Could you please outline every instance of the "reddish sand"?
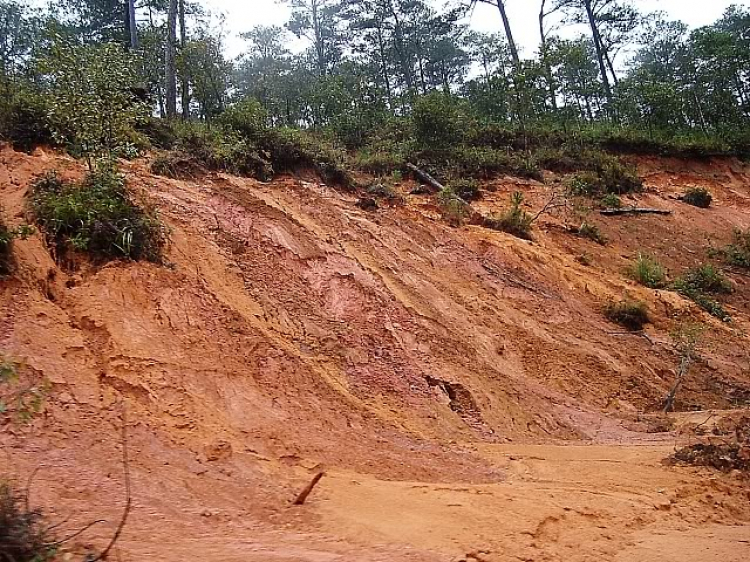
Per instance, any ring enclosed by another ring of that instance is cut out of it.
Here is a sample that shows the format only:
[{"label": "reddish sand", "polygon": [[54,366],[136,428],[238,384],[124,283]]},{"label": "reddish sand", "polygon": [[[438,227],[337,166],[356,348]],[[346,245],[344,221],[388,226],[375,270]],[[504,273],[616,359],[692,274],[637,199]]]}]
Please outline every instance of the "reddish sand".
[{"label": "reddish sand", "polygon": [[[439,219],[428,197],[405,195],[406,204],[367,212],[355,207],[356,198],[318,183],[290,177],[265,183],[218,174],[190,182],[151,176],[146,160],[124,164],[130,184],[155,205],[172,231],[166,266],[123,262],[73,268],[56,265],[39,235],[16,243],[16,275],[0,283],[0,352],[22,361],[22,379],[48,383],[42,411],[28,422],[0,421],[0,469],[23,483],[36,466],[31,504],[45,508],[64,534],[98,517],[108,519],[65,546],[75,553],[103,548],[124,505],[120,427],[126,409],[134,506],[118,547],[121,560],[311,561],[392,560],[692,562],[750,560],[750,488],[741,476],[661,464],[683,437],[653,431],[662,421],[654,413],[670,386],[676,361],[668,333],[683,319],[708,324],[700,358],[678,397],[677,410],[737,409],[750,404],[750,286],[747,274],[729,272],[737,290],[725,300],[734,322],[723,325],[674,293],[638,287],[622,273],[640,250],[658,255],[673,276],[705,260],[708,247],[727,243],[733,227],[750,228],[750,168],[733,161],[693,163],[658,158],[638,161],[648,187],[637,203],[675,211],[672,216],[591,217],[610,241],[605,247],[565,232],[560,216],[545,216],[536,224],[533,243],[474,226],[452,228]],[[23,223],[25,194],[33,176],[53,168],[72,178],[83,173],[79,163],[51,152],[28,155],[0,150],[0,196],[6,223]],[[645,336],[629,334],[602,318],[603,303],[627,293],[648,303],[652,319]],[[476,207],[487,214],[501,209],[514,189],[524,191],[530,210],[540,209],[554,183],[545,185],[502,178]],[[674,199],[689,185],[707,185],[716,196],[713,208],[700,210]],[[289,507],[296,495],[320,469],[327,472],[304,506]]]}]

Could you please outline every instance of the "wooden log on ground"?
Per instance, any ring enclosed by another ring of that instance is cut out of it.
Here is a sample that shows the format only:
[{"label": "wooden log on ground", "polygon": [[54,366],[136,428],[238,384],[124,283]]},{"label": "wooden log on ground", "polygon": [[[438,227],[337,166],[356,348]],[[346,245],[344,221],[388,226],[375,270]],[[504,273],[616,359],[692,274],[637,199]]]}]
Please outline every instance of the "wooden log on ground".
[{"label": "wooden log on ground", "polygon": [[637,214],[646,214],[669,215],[673,214],[671,210],[667,210],[651,208],[626,207],[624,208],[611,208],[600,210],[600,214],[605,215],[614,215]]},{"label": "wooden log on ground", "polygon": [[410,162],[405,165],[411,171],[421,180],[430,186],[437,191],[440,191],[444,189],[444,186],[429,174],[419,168]]}]

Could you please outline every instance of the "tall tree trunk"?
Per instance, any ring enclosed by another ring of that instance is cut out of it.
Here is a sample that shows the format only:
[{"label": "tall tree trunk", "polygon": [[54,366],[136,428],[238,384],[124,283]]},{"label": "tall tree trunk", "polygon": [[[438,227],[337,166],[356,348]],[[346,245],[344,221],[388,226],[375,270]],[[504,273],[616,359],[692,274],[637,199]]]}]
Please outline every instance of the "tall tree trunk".
[{"label": "tall tree trunk", "polygon": [[612,103],[612,92],[607,71],[603,45],[594,13],[591,0],[583,0],[591,30],[600,70],[601,77],[605,93],[608,103]]},{"label": "tall tree trunk", "polygon": [[520,67],[520,60],[516,44],[514,40],[508,16],[505,7],[504,0],[497,0],[497,4],[503,23],[512,59],[516,68]]},{"label": "tall tree trunk", "polygon": [[175,51],[177,11],[178,0],[170,0],[168,13],[167,26],[167,34],[165,52],[165,78],[166,108],[167,118],[176,118],[177,112],[176,61]]},{"label": "tall tree trunk", "polygon": [[[183,68],[181,75],[181,97],[182,117],[186,120],[190,118],[190,105],[191,99],[190,94],[189,77],[186,68]],[[187,42],[187,36],[185,10],[185,0],[179,0],[179,7],[180,45],[184,52]]]},{"label": "tall tree trunk", "polygon": [[552,69],[549,61],[548,50],[547,37],[544,26],[544,22],[546,15],[545,9],[547,0],[542,0],[539,15],[540,47],[540,53],[548,84],[551,104],[553,109],[557,110],[557,96]]},{"label": "tall tree trunk", "polygon": [[319,6],[319,0],[311,0],[311,14],[314,38],[314,45],[316,53],[316,65],[318,69],[318,73],[321,78],[326,75],[325,47],[322,36],[322,32],[320,23]]},{"label": "tall tree trunk", "polygon": [[137,26],[135,14],[135,0],[126,0],[125,11],[125,26],[128,37],[130,49],[135,50],[138,46],[138,41]]}]

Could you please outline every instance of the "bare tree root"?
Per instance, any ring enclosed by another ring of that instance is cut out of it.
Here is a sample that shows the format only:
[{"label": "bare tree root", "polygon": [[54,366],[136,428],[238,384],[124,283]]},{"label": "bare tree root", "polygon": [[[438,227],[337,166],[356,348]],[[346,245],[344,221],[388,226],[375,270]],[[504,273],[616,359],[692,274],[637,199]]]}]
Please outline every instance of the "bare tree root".
[{"label": "bare tree root", "polygon": [[127,432],[126,411],[123,403],[122,418],[122,438],[123,462],[126,496],[126,502],[124,511],[115,533],[106,548],[97,556],[89,562],[97,562],[100,560],[105,560],[118,540],[125,526],[132,504],[130,475],[129,466]]}]

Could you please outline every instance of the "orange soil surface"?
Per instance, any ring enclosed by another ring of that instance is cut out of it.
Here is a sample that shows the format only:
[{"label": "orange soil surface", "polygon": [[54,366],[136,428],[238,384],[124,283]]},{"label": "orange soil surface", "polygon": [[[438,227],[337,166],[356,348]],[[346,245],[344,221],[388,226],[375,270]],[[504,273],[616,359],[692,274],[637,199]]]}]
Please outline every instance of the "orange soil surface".
[{"label": "orange soil surface", "polygon": [[[637,204],[674,210],[672,216],[591,217],[610,241],[605,247],[567,233],[556,215],[537,222],[532,243],[474,226],[450,228],[427,197],[405,194],[405,204],[367,212],[355,207],[356,197],[309,180],[288,177],[265,183],[218,174],[189,182],[151,176],[146,160],[123,164],[130,184],[156,207],[172,231],[166,266],[122,262],[73,268],[56,265],[39,235],[15,243],[16,274],[0,284],[0,353],[22,361],[22,377],[48,384],[42,411],[26,423],[8,419],[0,427],[0,470],[23,481],[38,466],[30,498],[69,532],[94,519],[108,519],[66,545],[74,554],[103,548],[115,527],[124,502],[120,428],[126,410],[134,507],[117,547],[122,560],[311,561],[576,561],[580,560],[737,562],[750,559],[750,488],[742,477],[662,464],[682,437],[654,431],[660,420],[652,416],[672,383],[676,361],[668,332],[681,320],[701,321],[708,326],[700,357],[677,399],[678,410],[732,410],[750,404],[750,279],[740,272],[728,272],[737,290],[725,300],[734,322],[722,324],[674,293],[638,287],[622,273],[640,250],[656,254],[674,276],[706,259],[707,250],[729,242],[733,227],[750,228],[750,168],[734,161],[691,162],[648,158],[638,162],[648,188]],[[81,163],[52,153],[23,154],[0,149],[0,198],[6,224],[23,223],[27,188],[35,175],[54,168],[69,178],[82,175]],[[602,317],[602,305],[627,293],[648,303],[652,320],[644,335],[626,333]],[[504,208],[510,192],[521,189],[531,210],[539,209],[558,179],[545,184],[497,179],[476,207],[487,214]],[[696,209],[675,199],[689,185],[706,185],[716,197],[712,209]],[[291,499],[321,470],[327,472],[304,506],[290,507]]]}]

